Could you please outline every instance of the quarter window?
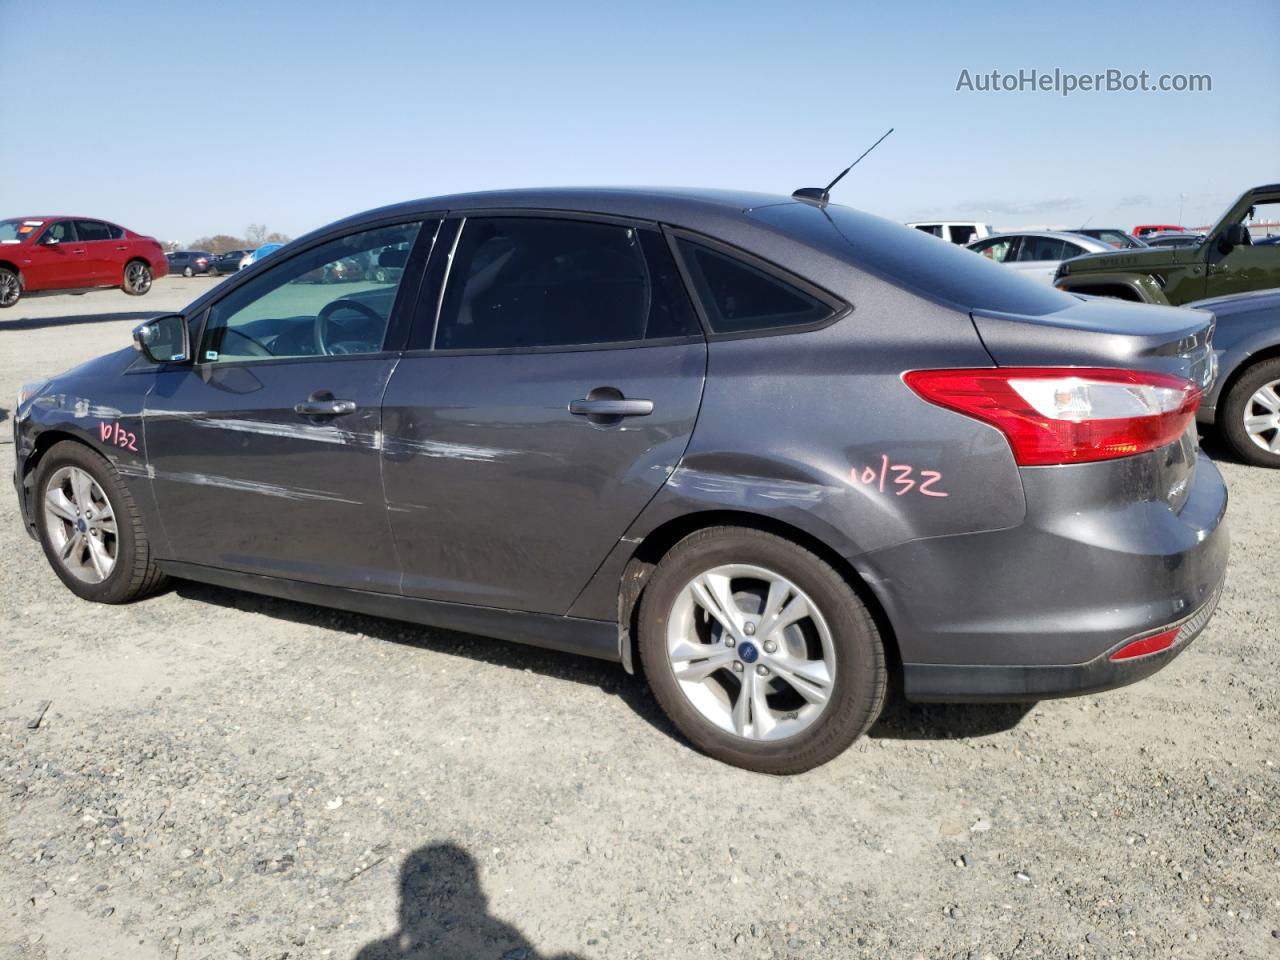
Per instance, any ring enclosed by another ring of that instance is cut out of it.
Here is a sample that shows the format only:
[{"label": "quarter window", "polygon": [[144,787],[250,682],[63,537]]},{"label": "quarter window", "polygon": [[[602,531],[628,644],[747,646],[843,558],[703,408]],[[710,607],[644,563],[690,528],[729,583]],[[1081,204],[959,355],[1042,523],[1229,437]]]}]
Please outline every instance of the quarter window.
[{"label": "quarter window", "polygon": [[[465,220],[455,250],[434,341],[436,350],[521,349],[631,342],[696,335],[697,322],[660,233],[654,230],[603,223],[535,217],[479,217]],[[411,346],[426,347],[428,343],[415,341]]]},{"label": "quarter window", "polygon": [[719,334],[733,334],[816,323],[829,319],[836,313],[830,304],[767,272],[739,259],[682,238],[678,243],[697,295],[703,305],[711,330]]},{"label": "quarter window", "polygon": [[366,231],[332,240],[281,262],[218,301],[209,312],[198,358],[200,362],[249,361],[327,355],[367,354],[381,351],[403,272],[403,253],[416,239],[421,223],[409,223]]}]

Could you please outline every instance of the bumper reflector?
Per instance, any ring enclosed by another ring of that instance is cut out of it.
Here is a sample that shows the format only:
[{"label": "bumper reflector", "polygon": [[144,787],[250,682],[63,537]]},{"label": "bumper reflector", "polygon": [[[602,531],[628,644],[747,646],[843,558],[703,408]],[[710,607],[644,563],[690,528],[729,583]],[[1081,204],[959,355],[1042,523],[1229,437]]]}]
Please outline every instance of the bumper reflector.
[{"label": "bumper reflector", "polygon": [[1125,660],[1163,651],[1171,647],[1176,641],[1181,630],[1180,626],[1159,633],[1135,640],[1122,647],[1110,656],[1109,660],[1116,661]]}]

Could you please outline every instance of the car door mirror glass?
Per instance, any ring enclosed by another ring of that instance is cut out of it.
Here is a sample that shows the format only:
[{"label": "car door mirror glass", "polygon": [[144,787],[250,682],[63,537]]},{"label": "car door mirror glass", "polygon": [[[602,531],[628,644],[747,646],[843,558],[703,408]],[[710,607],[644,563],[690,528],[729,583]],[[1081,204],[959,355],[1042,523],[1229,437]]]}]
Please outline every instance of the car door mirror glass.
[{"label": "car door mirror glass", "polygon": [[190,354],[190,344],[188,327],[185,318],[177,313],[154,318],[139,325],[133,329],[133,346],[153,363],[174,363],[186,361]]}]

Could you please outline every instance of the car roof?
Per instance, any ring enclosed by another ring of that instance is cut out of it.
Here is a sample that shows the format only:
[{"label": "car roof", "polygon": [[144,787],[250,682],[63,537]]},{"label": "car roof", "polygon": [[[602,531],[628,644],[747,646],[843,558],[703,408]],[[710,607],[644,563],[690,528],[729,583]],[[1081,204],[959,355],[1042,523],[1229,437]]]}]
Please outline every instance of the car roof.
[{"label": "car roof", "polygon": [[766,206],[802,203],[789,196],[755,192],[700,188],[644,187],[606,187],[532,188],[461,193],[422,198],[361,213],[347,219],[356,222],[376,217],[446,210],[461,212],[482,210],[521,209],[591,213],[693,226],[703,221],[719,221],[725,218],[746,219],[751,210]]}]

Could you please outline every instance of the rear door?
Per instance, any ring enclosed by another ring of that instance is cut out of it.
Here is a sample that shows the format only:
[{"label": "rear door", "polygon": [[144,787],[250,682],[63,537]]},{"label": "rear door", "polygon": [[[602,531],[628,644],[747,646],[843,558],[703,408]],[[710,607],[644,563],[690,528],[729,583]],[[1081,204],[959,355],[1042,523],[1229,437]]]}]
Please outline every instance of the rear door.
[{"label": "rear door", "polygon": [[[162,369],[147,397],[144,419],[146,451],[162,520],[175,560],[317,583],[398,593],[400,570],[388,529],[380,475],[381,399],[398,354],[386,343],[403,309],[404,284],[364,281],[339,285],[313,283],[308,279],[342,258],[418,239],[419,222],[370,227],[322,242],[283,259],[248,282],[236,285],[209,307],[193,365]],[[421,230],[421,242],[428,243],[437,222],[429,219]]]},{"label": "rear door", "polygon": [[84,250],[86,273],[89,282],[94,285],[103,285],[117,283],[122,279],[123,262],[117,270],[116,263],[121,255],[115,248],[120,245],[118,241],[112,239],[110,228],[104,222],[92,220],[77,220],[75,226],[79,241]]},{"label": "rear door", "polygon": [[403,590],[406,595],[510,609],[562,614],[683,456],[696,420],[705,376],[706,344],[663,235],[655,227],[574,215],[473,216],[448,221],[440,237],[407,353],[391,378],[383,405],[384,479],[390,524],[403,567]]}]

